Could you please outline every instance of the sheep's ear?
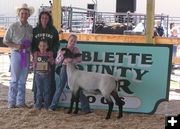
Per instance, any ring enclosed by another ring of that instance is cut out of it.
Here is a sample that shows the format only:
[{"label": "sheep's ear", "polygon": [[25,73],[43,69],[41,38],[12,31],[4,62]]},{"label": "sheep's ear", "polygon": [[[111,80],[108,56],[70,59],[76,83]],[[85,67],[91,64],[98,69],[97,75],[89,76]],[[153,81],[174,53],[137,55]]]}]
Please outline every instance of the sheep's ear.
[{"label": "sheep's ear", "polygon": [[73,58],[73,54],[70,52],[66,51],[64,54],[64,58]]},{"label": "sheep's ear", "polygon": [[66,48],[63,48],[60,50],[65,51],[70,53],[71,52],[70,49]]},{"label": "sheep's ear", "polygon": [[78,54],[74,54],[74,58],[76,58],[82,56],[82,54],[80,53],[76,53]]},{"label": "sheep's ear", "polygon": [[63,48],[60,50],[66,51],[67,49],[68,48]]},{"label": "sheep's ear", "polygon": [[64,54],[64,58],[71,58],[71,55],[69,53],[65,52]]}]

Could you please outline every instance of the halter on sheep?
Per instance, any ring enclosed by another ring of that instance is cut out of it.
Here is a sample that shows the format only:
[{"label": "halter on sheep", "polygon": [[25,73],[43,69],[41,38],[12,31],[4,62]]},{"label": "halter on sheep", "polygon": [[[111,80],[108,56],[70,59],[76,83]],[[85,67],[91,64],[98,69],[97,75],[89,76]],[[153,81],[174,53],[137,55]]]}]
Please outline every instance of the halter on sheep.
[{"label": "halter on sheep", "polygon": [[[109,119],[111,115],[114,103],[113,102],[110,96],[114,96],[113,97],[115,100],[117,106],[118,104],[119,112],[118,117],[116,118],[120,118],[123,116],[122,113],[122,106],[126,103],[121,99],[125,99],[123,98],[118,96],[117,90],[117,86],[120,85],[120,80],[116,79],[114,76],[107,74],[103,74],[91,72],[83,71],[76,69],[75,65],[72,63],[67,63],[67,67],[68,83],[69,86],[71,91],[72,91],[72,95],[70,107],[68,113],[72,113],[73,103],[76,102],[75,110],[73,113],[76,114],[77,114],[79,109],[78,107],[80,92],[82,90],[84,90],[91,93],[101,93],[106,100],[109,107],[108,113],[107,114],[106,119]],[[71,58],[80,56],[80,54],[75,54],[73,57],[71,52],[70,54],[68,50],[66,53],[65,51],[66,58]],[[123,90],[129,94],[130,94],[134,93],[132,92],[127,88],[129,87],[121,87]],[[88,79],[92,81],[93,82],[89,83],[87,81]]]}]

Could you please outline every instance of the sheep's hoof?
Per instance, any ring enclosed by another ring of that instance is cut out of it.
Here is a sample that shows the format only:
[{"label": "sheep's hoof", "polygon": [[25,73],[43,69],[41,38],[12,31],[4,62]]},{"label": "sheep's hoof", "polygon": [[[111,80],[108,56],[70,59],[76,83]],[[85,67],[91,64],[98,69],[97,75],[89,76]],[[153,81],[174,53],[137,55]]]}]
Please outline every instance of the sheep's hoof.
[{"label": "sheep's hoof", "polygon": [[71,114],[72,112],[72,110],[68,110],[67,113],[67,114]]},{"label": "sheep's hoof", "polygon": [[78,112],[76,109],[73,113],[73,114],[77,114]]},{"label": "sheep's hoof", "polygon": [[121,115],[116,118],[119,119],[123,117],[122,115]]},{"label": "sheep's hoof", "polygon": [[106,118],[106,120],[110,119],[110,116],[106,116],[105,120]]}]

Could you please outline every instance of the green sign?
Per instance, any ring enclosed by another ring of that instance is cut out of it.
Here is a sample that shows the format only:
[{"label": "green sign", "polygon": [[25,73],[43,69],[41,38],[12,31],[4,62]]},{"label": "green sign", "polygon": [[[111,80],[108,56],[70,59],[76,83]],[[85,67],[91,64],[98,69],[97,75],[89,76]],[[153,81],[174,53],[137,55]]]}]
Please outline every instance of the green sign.
[{"label": "green sign", "polygon": [[[116,43],[110,43],[88,42],[78,42],[77,47],[81,49],[82,53],[82,62],[80,65],[80,69],[82,70],[101,73],[104,74],[111,74],[120,79],[127,80],[124,84],[128,85],[129,89],[135,93],[129,94],[121,90],[118,91],[119,95],[124,97],[125,105],[123,106],[123,110],[128,112],[151,113],[155,112],[156,109],[160,102],[167,101],[169,96],[170,78],[170,73],[172,57],[172,45],[165,45],[143,44]],[[91,106],[91,108],[102,109],[108,109],[108,106],[101,95],[95,95],[86,93],[88,98]],[[71,94],[67,87],[65,91],[65,95],[61,95],[61,105],[65,106],[69,106]],[[67,42],[61,41],[61,47],[67,44]],[[92,80],[88,79],[86,83],[91,83]],[[114,110],[118,110],[117,106],[114,106]]]}]

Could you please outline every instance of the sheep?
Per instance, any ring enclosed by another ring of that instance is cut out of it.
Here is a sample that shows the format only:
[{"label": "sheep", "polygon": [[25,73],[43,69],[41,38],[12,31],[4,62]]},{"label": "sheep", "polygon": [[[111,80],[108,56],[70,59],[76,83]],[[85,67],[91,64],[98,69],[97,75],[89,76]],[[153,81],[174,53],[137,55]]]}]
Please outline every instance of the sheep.
[{"label": "sheep", "polygon": [[[77,114],[79,109],[78,107],[79,99],[79,94],[81,90],[84,90],[91,93],[101,93],[106,100],[109,107],[108,112],[105,119],[110,119],[114,103],[113,102],[110,96],[114,96],[113,97],[115,100],[117,106],[118,104],[119,112],[118,117],[116,118],[120,118],[123,116],[122,111],[122,106],[126,103],[122,100],[124,99],[123,97],[119,97],[117,91],[117,86],[120,85],[120,80],[117,79],[113,76],[108,74],[104,74],[91,72],[84,71],[76,69],[75,64],[71,63],[67,63],[67,69],[68,83],[69,87],[72,92],[72,95],[70,107],[68,111],[68,113],[72,113],[72,110],[74,102],[76,102],[74,114]],[[134,93],[132,92],[127,88],[129,87],[121,87],[123,90],[129,94],[130,94]],[[91,82],[88,82],[88,80],[91,80]]]}]

